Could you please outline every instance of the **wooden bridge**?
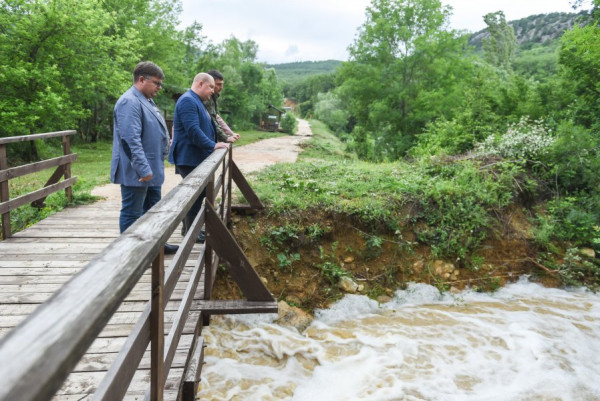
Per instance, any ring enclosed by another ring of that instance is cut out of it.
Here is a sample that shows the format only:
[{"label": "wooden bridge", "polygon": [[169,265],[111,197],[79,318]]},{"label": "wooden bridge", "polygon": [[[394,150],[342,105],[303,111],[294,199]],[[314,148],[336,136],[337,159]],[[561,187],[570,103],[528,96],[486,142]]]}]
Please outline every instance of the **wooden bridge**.
[{"label": "wooden bridge", "polygon": [[[277,312],[276,301],[261,281],[227,228],[232,209],[260,209],[262,205],[233,161],[230,149],[215,151],[209,158],[124,233],[119,235],[118,220],[120,201],[106,201],[64,210],[0,242],[0,400],[63,401],[98,400],[195,400],[203,362],[202,330],[213,314]],[[210,299],[218,263],[225,265],[247,299],[218,301]],[[207,192],[204,205],[186,236],[182,237],[178,228],[185,215],[205,187]],[[233,183],[238,187],[248,205],[231,205]],[[167,242],[180,244],[178,253],[164,257],[162,245]],[[65,172],[73,158],[65,154],[56,165]],[[196,235],[204,226],[207,234],[206,245],[195,243]],[[0,167],[0,178],[8,179],[12,174],[5,165]],[[5,198],[0,206],[8,210]]]}]

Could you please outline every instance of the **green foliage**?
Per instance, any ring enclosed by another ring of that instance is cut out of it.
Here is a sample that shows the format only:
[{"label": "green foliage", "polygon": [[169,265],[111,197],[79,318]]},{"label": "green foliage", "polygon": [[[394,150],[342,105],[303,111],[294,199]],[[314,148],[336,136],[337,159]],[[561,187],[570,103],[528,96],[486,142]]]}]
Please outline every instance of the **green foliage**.
[{"label": "green foliage", "polygon": [[532,121],[527,117],[523,117],[518,123],[509,125],[506,133],[498,137],[490,136],[476,146],[476,152],[484,156],[500,156],[506,159],[517,160],[539,160],[544,154],[548,153],[553,144],[554,140],[548,127],[541,121]]},{"label": "green foliage", "polygon": [[335,242],[331,245],[331,250],[329,254],[325,252],[322,246],[319,246],[319,253],[321,262],[317,266],[328,281],[333,285],[337,284],[340,278],[349,274],[336,262],[335,252],[339,243]]},{"label": "green foliage", "polygon": [[280,126],[283,131],[290,134],[294,134],[297,130],[298,122],[296,118],[293,114],[288,112],[284,114],[281,120]]},{"label": "green foliage", "polygon": [[[77,128],[78,122],[90,116],[94,105],[110,93],[121,89],[130,80],[118,63],[132,63],[137,55],[131,51],[138,45],[137,38],[130,36],[120,36],[115,33],[115,16],[92,1],[60,0],[36,0],[32,1],[10,0],[0,7],[0,84],[2,88],[0,95],[0,136],[20,135]],[[26,158],[36,157],[34,149]]]},{"label": "green foliage", "polygon": [[597,261],[583,258],[576,247],[568,249],[563,262],[558,268],[560,275],[566,285],[575,286],[585,286],[591,290],[597,292],[600,288],[600,267]]},{"label": "green foliage", "polygon": [[365,250],[364,254],[365,260],[369,260],[375,258],[381,253],[382,249],[383,240],[380,236],[374,235],[366,235],[365,246]]},{"label": "green foliage", "polygon": [[287,84],[284,89],[285,96],[295,101],[300,104],[300,114],[307,118],[311,118],[314,111],[314,107],[317,101],[317,97],[319,93],[326,93],[332,90],[335,86],[335,73],[331,72],[331,73],[312,75],[304,79],[296,81],[292,84]]},{"label": "green foliage", "polygon": [[598,209],[598,198],[596,195],[595,199],[576,197],[568,197],[551,200],[547,203],[545,213],[540,213],[538,217],[538,224],[539,228],[536,234],[536,239],[540,245],[546,246],[547,248],[552,249],[551,241],[557,241],[566,242],[574,246],[582,246],[595,248],[600,251],[598,228],[600,225],[600,220],[597,213]]},{"label": "green foliage", "polygon": [[288,269],[292,272],[293,272],[293,268],[292,267],[293,263],[294,263],[300,260],[300,256],[298,253],[288,254],[281,253],[277,254],[278,264],[278,265],[281,270],[285,270]]},{"label": "green foliage", "polygon": [[559,63],[562,67],[562,76],[567,87],[572,88],[573,95],[571,106],[575,123],[589,127],[600,127],[600,103],[597,96],[600,91],[600,30],[595,26],[587,26],[582,28],[575,26],[572,30],[565,33],[561,40],[561,47],[559,55]]},{"label": "green foliage", "polygon": [[[411,223],[415,226],[419,241],[433,247],[436,257],[458,257],[465,261],[490,233],[493,228],[493,216],[508,207],[522,191],[536,192],[535,183],[525,178],[522,165],[506,162],[499,162],[490,166],[481,167],[476,161],[442,161],[428,157],[409,162],[379,163],[340,161],[316,161],[314,153],[308,161],[303,158],[294,164],[276,165],[261,173],[253,186],[261,198],[269,204],[271,212],[286,215],[292,211],[309,210],[331,213],[341,213],[352,216],[359,225],[376,230],[396,230],[399,225]],[[375,255],[382,245],[380,236],[370,236],[368,247]],[[319,141],[321,137],[317,136],[310,142]]]},{"label": "green foliage", "polygon": [[319,93],[317,96],[317,101],[314,108],[315,114],[314,112],[315,117],[327,125],[330,129],[336,133],[342,133],[347,129],[348,123],[348,113],[344,110],[340,99],[334,94],[330,92],[325,93]]},{"label": "green foliage", "polygon": [[422,130],[426,123],[439,116],[451,116],[459,96],[463,91],[461,79],[469,75],[471,69],[469,59],[464,56],[465,37],[454,31],[445,31],[450,11],[437,0],[416,1],[412,0],[375,0],[367,10],[367,19],[350,49],[351,61],[342,64],[338,72],[339,87],[335,90],[356,125],[351,135],[354,139],[353,148],[361,158],[371,160],[395,160],[406,153],[413,143],[414,136]]},{"label": "green foliage", "polygon": [[515,34],[512,26],[508,25],[505,18],[504,12],[498,11],[494,13],[489,13],[484,16],[484,20],[487,26],[487,30],[489,37],[483,40],[483,45],[487,61],[492,65],[501,68],[510,70],[512,67],[512,62],[517,45]]},{"label": "green foliage", "polygon": [[[20,135],[77,128],[84,140],[94,142],[103,138],[111,137],[112,111],[117,98],[132,84],[132,69],[139,60],[150,60],[161,66],[165,74],[164,89],[156,99],[157,105],[166,112],[172,113],[174,106],[173,97],[189,88],[192,78],[198,71],[219,68],[224,72],[230,89],[224,91],[222,109],[229,109],[233,114],[230,122],[239,129],[258,124],[261,113],[268,104],[281,105],[283,97],[275,72],[256,62],[257,44],[251,41],[243,42],[231,37],[218,47],[206,41],[201,34],[201,25],[196,23],[182,31],[177,30],[178,18],[181,8],[179,0],[108,0],[100,2],[93,0],[9,0],[0,6],[0,91],[0,136]],[[35,147],[22,146],[14,148],[16,158],[33,160],[37,157]]]},{"label": "green foliage", "polygon": [[322,61],[305,61],[279,64],[267,65],[268,68],[272,68],[275,70],[280,81],[286,85],[286,96],[293,97],[287,92],[287,88],[292,87],[302,81],[307,81],[307,79],[316,75],[326,75],[334,72],[341,62],[336,60],[326,60]]},{"label": "green foliage", "polygon": [[557,194],[567,193],[572,194],[580,192],[595,193],[600,186],[600,177],[598,173],[600,169],[600,139],[596,133],[565,121],[558,127],[554,144],[544,161],[550,168],[544,176],[546,180],[553,183]]}]

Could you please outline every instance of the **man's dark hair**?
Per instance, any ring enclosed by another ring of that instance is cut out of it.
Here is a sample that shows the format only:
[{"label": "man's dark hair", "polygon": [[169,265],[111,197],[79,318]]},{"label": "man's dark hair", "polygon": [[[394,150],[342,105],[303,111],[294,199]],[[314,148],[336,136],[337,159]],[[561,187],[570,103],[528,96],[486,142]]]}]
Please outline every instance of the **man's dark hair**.
[{"label": "man's dark hair", "polygon": [[217,70],[210,70],[206,72],[208,73],[207,74],[211,75],[215,80],[219,79],[220,80],[224,80],[224,78],[222,74]]},{"label": "man's dark hair", "polygon": [[160,79],[164,79],[164,74],[161,68],[152,62],[148,61],[138,62],[133,72],[133,79],[134,83],[138,81],[139,77],[143,76],[147,78],[152,77],[158,78]]}]

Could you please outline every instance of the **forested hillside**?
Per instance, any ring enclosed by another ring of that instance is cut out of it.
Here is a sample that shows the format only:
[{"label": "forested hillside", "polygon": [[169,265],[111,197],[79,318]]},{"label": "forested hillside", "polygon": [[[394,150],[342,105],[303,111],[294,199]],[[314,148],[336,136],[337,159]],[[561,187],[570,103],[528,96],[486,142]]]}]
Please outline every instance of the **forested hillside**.
[{"label": "forested hillside", "polygon": [[332,73],[341,63],[341,61],[335,60],[326,60],[324,61],[309,61],[279,64],[267,65],[267,68],[272,68],[275,70],[280,81],[285,84],[292,84],[307,78],[307,77],[315,75]]},{"label": "forested hillside", "polygon": [[[546,44],[550,42],[558,40],[565,32],[572,29],[575,24],[584,26],[591,22],[591,18],[587,12],[583,11],[578,13],[555,13],[532,15],[528,17],[508,22],[508,25],[513,28],[517,43],[521,49],[525,49],[535,44]],[[473,46],[478,50],[483,50],[483,41],[491,36],[487,29],[484,29],[469,36],[469,44]]]}]

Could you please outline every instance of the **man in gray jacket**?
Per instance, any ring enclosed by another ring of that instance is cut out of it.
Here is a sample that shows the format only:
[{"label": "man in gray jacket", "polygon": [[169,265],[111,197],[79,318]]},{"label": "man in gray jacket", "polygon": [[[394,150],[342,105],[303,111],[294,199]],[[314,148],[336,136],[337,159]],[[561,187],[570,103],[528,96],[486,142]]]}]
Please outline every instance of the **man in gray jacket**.
[{"label": "man in gray jacket", "polygon": [[[114,127],[111,167],[111,182],[121,185],[122,204],[119,222],[121,234],[155,204],[161,199],[161,187],[164,181],[164,161],[169,151],[169,140],[166,123],[160,111],[152,99],[156,96],[161,88],[164,77],[162,69],[152,62],[139,62],[133,72],[133,84],[118,100],[114,109],[113,123]],[[173,245],[165,244],[165,253],[175,253],[178,247]]]}]

